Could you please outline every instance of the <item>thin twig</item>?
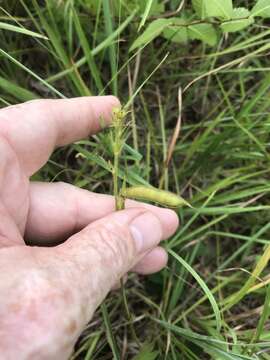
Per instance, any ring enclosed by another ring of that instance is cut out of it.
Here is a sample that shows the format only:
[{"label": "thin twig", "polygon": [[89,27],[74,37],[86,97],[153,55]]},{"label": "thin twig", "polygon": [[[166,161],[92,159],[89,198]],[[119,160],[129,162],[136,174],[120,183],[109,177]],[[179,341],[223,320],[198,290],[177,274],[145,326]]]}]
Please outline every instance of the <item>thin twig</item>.
[{"label": "thin twig", "polygon": [[167,169],[169,165],[172,158],[175,147],[180,134],[182,121],[182,92],[181,87],[179,87],[178,92],[178,116],[176,124],[172,137],[168,146],[168,150],[167,157],[165,161],[165,166]]},{"label": "thin twig", "polygon": [[[137,129],[135,117],[134,108],[134,102],[132,101],[130,105],[131,119],[132,129],[133,145],[136,151],[138,151],[138,144]],[[129,92],[129,96],[131,99],[133,94],[134,88],[134,77],[132,82],[130,67],[128,64],[128,82]]]},{"label": "thin twig", "polygon": [[173,11],[169,11],[165,13],[158,16],[154,16],[150,18],[152,19],[162,18],[166,18],[170,17],[175,16],[183,9],[185,2],[185,0],[182,0],[179,5],[177,9]]},{"label": "thin twig", "polygon": [[135,63],[133,79],[132,84],[133,92],[136,87],[136,86],[139,72],[141,60],[141,52],[142,54],[141,50],[139,50],[136,56]]}]

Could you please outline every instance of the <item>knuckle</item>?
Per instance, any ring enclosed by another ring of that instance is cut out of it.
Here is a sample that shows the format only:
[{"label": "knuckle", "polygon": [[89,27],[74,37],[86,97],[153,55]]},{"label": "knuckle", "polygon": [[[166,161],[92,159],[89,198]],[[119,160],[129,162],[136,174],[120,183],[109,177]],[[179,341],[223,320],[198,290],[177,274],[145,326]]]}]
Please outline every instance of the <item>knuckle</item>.
[{"label": "knuckle", "polygon": [[110,223],[109,227],[105,226],[100,226],[93,229],[93,237],[95,240],[95,246],[96,250],[100,255],[103,261],[107,265],[112,265],[116,268],[128,268],[132,260],[135,253],[135,248],[132,237],[129,230],[128,226],[123,226],[116,223]]}]

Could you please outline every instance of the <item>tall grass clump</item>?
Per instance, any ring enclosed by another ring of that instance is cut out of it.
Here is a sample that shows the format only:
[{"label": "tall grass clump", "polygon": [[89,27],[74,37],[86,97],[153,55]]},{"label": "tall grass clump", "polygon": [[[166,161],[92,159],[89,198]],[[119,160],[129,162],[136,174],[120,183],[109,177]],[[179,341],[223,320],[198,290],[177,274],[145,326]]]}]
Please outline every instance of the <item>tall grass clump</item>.
[{"label": "tall grass clump", "polygon": [[193,207],[176,207],[181,224],[177,233],[163,244],[169,254],[169,265],[160,273],[144,278],[131,273],[121,290],[109,296],[81,336],[71,359],[185,359],[189,360],[214,359],[219,360],[270,359],[270,331],[269,310],[270,288],[269,263],[270,251],[270,158],[269,154],[270,106],[270,67],[269,62],[270,40],[270,0],[195,0],[191,1],[127,0],[15,0],[1,2],[0,37],[0,99],[3,106],[42,97],[60,98],[113,93],[121,99],[125,113],[117,111],[112,128],[98,135],[56,151],[50,161],[33,178],[45,181],[66,181],[93,191],[116,195],[116,209],[123,207],[123,192],[134,186],[149,190],[170,191],[189,202]]}]

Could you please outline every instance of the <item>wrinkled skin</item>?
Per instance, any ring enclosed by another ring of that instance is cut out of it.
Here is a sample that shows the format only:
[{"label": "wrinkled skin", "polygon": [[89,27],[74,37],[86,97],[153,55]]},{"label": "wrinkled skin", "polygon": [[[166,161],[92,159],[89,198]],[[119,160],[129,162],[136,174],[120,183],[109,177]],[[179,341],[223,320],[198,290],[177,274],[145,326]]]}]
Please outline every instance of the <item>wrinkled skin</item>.
[{"label": "wrinkled skin", "polygon": [[[29,177],[45,164],[55,147],[62,146],[90,135],[100,130],[100,118],[108,125],[111,119],[111,112],[113,107],[119,106],[118,99],[110,97],[89,97],[66,100],[39,100],[5,108],[0,111],[0,262],[0,357],[6,360],[21,359],[68,359],[76,340],[96,309],[115,284],[130,270],[145,274],[158,271],[166,264],[167,256],[164,250],[157,246],[159,242],[173,234],[178,225],[177,216],[171,211],[130,201],[126,202],[126,210],[114,212],[114,199],[109,196],[96,194],[62,183],[29,183]],[[25,238],[31,246],[25,244]]]}]

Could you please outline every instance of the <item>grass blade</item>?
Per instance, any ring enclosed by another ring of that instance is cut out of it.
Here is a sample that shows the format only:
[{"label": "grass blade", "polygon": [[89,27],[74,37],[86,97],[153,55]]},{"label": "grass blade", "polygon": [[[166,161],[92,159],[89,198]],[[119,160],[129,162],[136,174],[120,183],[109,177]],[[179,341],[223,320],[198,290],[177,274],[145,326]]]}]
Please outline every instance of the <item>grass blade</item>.
[{"label": "grass blade", "polygon": [[38,98],[38,96],[34,93],[20,86],[15,83],[0,76],[0,87],[2,90],[16,98],[17,100],[23,102]]},{"label": "grass blade", "polygon": [[208,299],[211,305],[215,315],[217,331],[220,331],[221,327],[221,318],[220,311],[215,299],[207,285],[194,269],[181,257],[172,250],[170,248],[168,251],[181,265],[185,267],[187,271],[191,274],[198,283],[204,292]]},{"label": "grass blade", "polygon": [[[108,47],[109,49],[109,55],[111,71],[111,76],[113,79],[112,85],[113,89],[113,94],[117,96],[118,92],[117,71],[117,55],[116,46],[114,42],[111,42]],[[110,1],[104,0],[103,1],[103,6],[105,22],[105,28],[107,37],[110,37],[113,33],[113,19],[111,5],[110,6]]]},{"label": "grass blade", "polygon": [[107,338],[111,348],[113,355],[113,359],[116,360],[120,360],[119,350],[118,349],[115,338],[114,337],[111,324],[109,315],[105,304],[104,302],[101,306],[101,309],[105,326],[106,330]]},{"label": "grass blade", "polygon": [[151,10],[151,8],[153,4],[154,0],[148,0],[146,4],[144,12],[140,23],[138,29],[138,33],[144,25]]},{"label": "grass blade", "polygon": [[89,67],[90,73],[93,77],[95,81],[96,86],[99,92],[101,92],[103,88],[103,86],[99,71],[97,67],[89,45],[89,41],[88,41],[81,24],[78,16],[75,9],[73,9],[73,15],[75,27],[85,56]]},{"label": "grass blade", "polygon": [[5,30],[16,32],[21,34],[29,36],[39,38],[48,40],[46,39],[49,39],[45,36],[29,30],[23,27],[21,27],[10,24],[4,22],[0,22],[0,29]]},{"label": "grass blade", "polygon": [[25,66],[20,62],[10,55],[5,51],[2,49],[0,49],[0,54],[7,58],[12,62],[21,68],[36,79],[42,83],[42,84],[59,97],[62,98],[66,98],[63,94],[51,85],[45,80]]}]

